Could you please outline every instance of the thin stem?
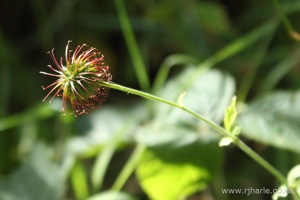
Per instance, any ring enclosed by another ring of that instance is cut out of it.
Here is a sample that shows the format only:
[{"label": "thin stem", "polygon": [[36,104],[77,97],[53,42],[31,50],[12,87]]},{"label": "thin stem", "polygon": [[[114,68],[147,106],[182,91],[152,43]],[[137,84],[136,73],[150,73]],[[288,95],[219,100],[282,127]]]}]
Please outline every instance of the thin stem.
[{"label": "thin stem", "polygon": [[266,40],[261,43],[258,47],[257,50],[255,48],[253,54],[251,57],[252,62],[252,66],[245,77],[242,80],[239,91],[237,96],[239,97],[239,101],[243,102],[246,100],[252,85],[256,77],[257,72],[259,68],[261,65],[263,58],[264,58],[271,41],[273,38],[274,34],[270,34],[266,39]]},{"label": "thin stem", "polygon": [[119,19],[123,34],[125,41],[131,57],[133,64],[139,83],[141,87],[144,91],[148,91],[150,87],[150,82],[147,73],[146,68],[141,55],[136,41],[132,30],[128,16],[126,10],[123,0],[115,0],[115,4],[117,9]]},{"label": "thin stem", "polygon": [[27,123],[28,121],[35,120],[40,120],[47,119],[55,115],[56,113],[54,109],[47,105],[43,104],[40,104],[36,106],[31,108],[21,113],[13,115],[3,118],[0,119],[0,134],[1,132],[5,133],[3,131],[20,125],[21,124]]},{"label": "thin stem", "polygon": [[[211,68],[217,64],[242,51],[252,45],[259,40],[259,39],[272,33],[277,26],[277,21],[272,20],[265,23],[251,32],[237,39],[230,43],[222,49],[199,64],[197,67],[201,73],[205,70]],[[171,66],[175,64],[182,64],[193,63],[196,61],[189,57],[182,55],[175,55],[169,57],[165,60],[161,66],[159,72],[158,70],[157,76],[154,82],[152,91],[155,93],[162,85],[166,79],[169,72]],[[198,76],[198,72],[194,74]]]},{"label": "thin stem", "polygon": [[250,148],[242,141],[237,137],[233,135],[229,132],[217,124],[213,122],[201,115],[187,108],[183,105],[180,105],[176,103],[147,93],[130,88],[120,85],[113,83],[103,82],[103,85],[107,87],[122,91],[128,93],[132,94],[152,100],[170,105],[171,106],[176,107],[188,113],[204,122],[209,125],[222,135],[228,137],[230,137],[237,146],[259,164],[268,171],[281,182],[286,185],[287,185],[287,181],[284,175],[283,175],[275,168],[269,163],[265,160],[259,155]]},{"label": "thin stem", "polygon": [[175,54],[170,56],[165,59],[159,68],[159,70],[157,73],[157,75],[153,83],[152,93],[156,93],[159,89],[164,84],[166,80],[170,70],[173,66],[178,65],[196,64],[197,62],[197,60],[195,58],[188,55],[179,54]]},{"label": "thin stem", "polygon": [[116,147],[115,143],[112,141],[108,143],[107,144],[102,152],[98,154],[94,165],[92,169],[91,180],[92,185],[93,189],[93,192],[95,192],[100,189],[101,189],[103,184],[105,173],[109,164],[110,161],[115,151]]},{"label": "thin stem", "polygon": [[134,170],[139,159],[141,155],[145,149],[145,146],[141,144],[138,144],[134,150],[134,151],[131,156],[129,160],[126,164],[124,168],[123,169],[112,187],[112,189],[116,191],[120,191],[123,186],[128,179],[130,175],[131,175]]},{"label": "thin stem", "polygon": [[300,36],[298,32],[294,30],[283,9],[281,4],[280,4],[279,0],[273,0],[273,2],[276,8],[279,13],[285,27],[287,31],[291,38],[292,38],[297,41],[300,41]]},{"label": "thin stem", "polygon": [[77,200],[82,200],[86,199],[89,195],[88,187],[86,173],[85,173],[83,165],[79,162],[81,161],[77,161],[75,164],[73,169],[71,173],[71,184],[72,182],[73,191],[75,195]]},{"label": "thin stem", "polygon": [[202,63],[201,63],[199,67],[202,66],[207,66],[211,67],[236,54],[247,48],[256,42],[260,39],[265,36],[267,36],[274,31],[274,30],[277,26],[277,21],[273,20],[270,20],[257,28],[251,32],[235,40],[219,51],[217,52],[212,56],[207,59]]}]

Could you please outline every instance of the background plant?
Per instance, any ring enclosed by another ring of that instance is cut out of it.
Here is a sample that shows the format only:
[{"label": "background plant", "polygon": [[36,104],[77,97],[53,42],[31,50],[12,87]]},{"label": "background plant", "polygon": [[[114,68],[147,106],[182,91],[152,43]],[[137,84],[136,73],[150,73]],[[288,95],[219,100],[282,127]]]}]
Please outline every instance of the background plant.
[{"label": "background plant", "polygon": [[[86,43],[91,44],[102,51],[114,75],[114,82],[146,91],[175,102],[185,90],[184,105],[217,123],[221,123],[226,109],[235,93],[241,103],[250,103],[241,107],[238,125],[242,128],[241,137],[256,151],[264,157],[282,173],[287,174],[299,161],[299,101],[298,44],[289,37],[273,2],[260,2],[254,1],[240,2],[233,5],[219,1],[166,1],[162,2],[146,1],[132,1],[122,8],[121,1],[98,3],[94,1],[73,1],[59,0],[51,3],[33,0],[18,2],[1,2],[1,18],[0,51],[1,69],[0,126],[1,170],[0,191],[1,199],[18,199],[26,197],[30,199],[85,199],[89,197],[109,199],[108,195],[115,195],[103,191],[123,189],[122,199],[143,199],[159,197],[165,199],[188,195],[190,199],[205,199],[209,196],[224,200],[227,196],[221,193],[221,188],[278,187],[279,183],[262,168],[234,147],[224,148],[218,147],[219,136],[206,125],[176,109],[160,104],[150,102],[122,93],[111,91],[107,104],[97,112],[74,120],[70,117],[61,117],[58,113],[60,101],[49,105],[40,103],[44,95],[39,88],[46,80],[37,74],[51,61],[46,53],[53,47],[61,53],[66,41],[71,39],[77,44]],[[294,30],[298,30],[299,2],[286,0],[282,5],[290,24]],[[157,182],[164,182],[164,189],[172,189],[171,194],[160,193],[156,194]],[[185,174],[184,179],[178,182],[178,189],[172,183],[172,174]],[[131,33],[121,20],[127,10],[130,17]],[[137,159],[141,161],[134,175],[129,176]],[[252,195],[252,199],[270,199],[270,195]],[[228,199],[242,199],[240,195],[229,195]],[[165,169],[165,173],[158,173],[157,169]],[[148,176],[156,172],[157,176]]]}]

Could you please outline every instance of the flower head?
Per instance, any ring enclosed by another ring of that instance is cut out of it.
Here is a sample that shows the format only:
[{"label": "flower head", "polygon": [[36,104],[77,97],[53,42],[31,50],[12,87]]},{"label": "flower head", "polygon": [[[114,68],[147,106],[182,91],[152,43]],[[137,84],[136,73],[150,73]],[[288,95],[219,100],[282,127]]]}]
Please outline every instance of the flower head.
[{"label": "flower head", "polygon": [[88,113],[100,107],[107,97],[109,89],[102,84],[103,81],[108,82],[112,80],[112,76],[109,71],[109,67],[104,64],[104,55],[96,49],[88,46],[84,44],[78,47],[73,51],[68,48],[71,41],[68,41],[65,51],[65,59],[61,57],[59,63],[54,55],[54,48],[49,53],[56,67],[48,66],[54,73],[41,72],[39,73],[58,78],[54,82],[46,87],[42,86],[43,90],[51,89],[50,91],[43,100],[44,102],[51,94],[50,104],[55,96],[62,96],[62,105],[61,112],[65,114],[73,114],[76,116]]}]

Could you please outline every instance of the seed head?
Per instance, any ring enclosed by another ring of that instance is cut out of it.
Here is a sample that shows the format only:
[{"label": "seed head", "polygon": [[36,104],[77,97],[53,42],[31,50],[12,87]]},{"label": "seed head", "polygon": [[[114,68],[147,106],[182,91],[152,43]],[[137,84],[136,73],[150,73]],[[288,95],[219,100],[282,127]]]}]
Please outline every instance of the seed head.
[{"label": "seed head", "polygon": [[64,114],[73,114],[77,116],[82,114],[86,114],[100,107],[107,97],[109,90],[109,88],[103,86],[102,81],[108,82],[112,80],[112,76],[109,71],[109,66],[104,64],[104,55],[96,49],[88,46],[84,44],[76,47],[77,48],[73,51],[68,48],[71,41],[68,41],[65,51],[65,58],[61,57],[59,63],[54,55],[54,48],[49,52],[50,56],[53,61],[56,68],[49,65],[48,66],[54,73],[41,72],[39,73],[58,78],[54,82],[46,87],[42,86],[43,90],[51,89],[50,91],[43,100],[44,102],[51,94],[50,103],[57,96],[62,96],[62,105],[61,112]]}]

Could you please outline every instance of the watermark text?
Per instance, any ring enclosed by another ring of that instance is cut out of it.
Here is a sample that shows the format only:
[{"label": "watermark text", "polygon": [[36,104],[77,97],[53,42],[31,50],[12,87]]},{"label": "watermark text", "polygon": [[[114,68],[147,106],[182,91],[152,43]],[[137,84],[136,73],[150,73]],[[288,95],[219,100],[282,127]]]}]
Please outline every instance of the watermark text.
[{"label": "watermark text", "polygon": [[223,188],[222,191],[223,194],[238,194],[250,196],[248,195],[268,194],[272,194],[276,193],[288,195],[288,194],[292,193],[292,191],[285,189],[271,189],[263,187],[264,188],[257,188],[250,187],[242,189],[240,188]]}]

